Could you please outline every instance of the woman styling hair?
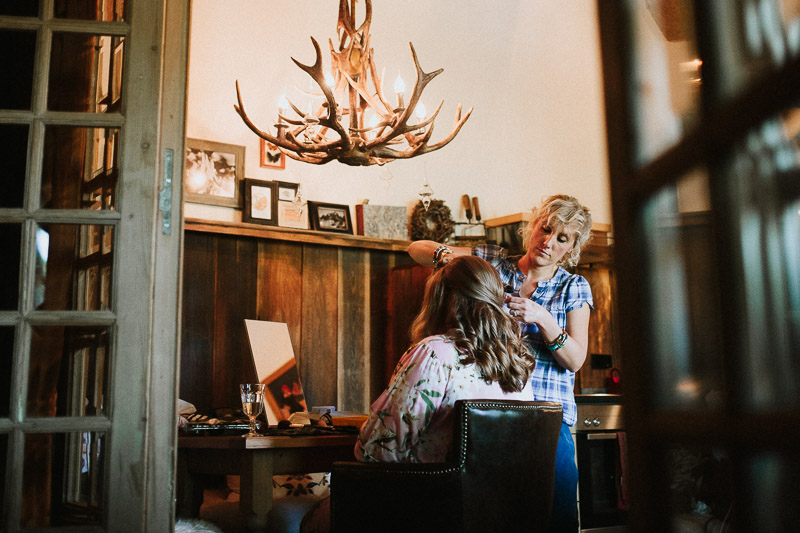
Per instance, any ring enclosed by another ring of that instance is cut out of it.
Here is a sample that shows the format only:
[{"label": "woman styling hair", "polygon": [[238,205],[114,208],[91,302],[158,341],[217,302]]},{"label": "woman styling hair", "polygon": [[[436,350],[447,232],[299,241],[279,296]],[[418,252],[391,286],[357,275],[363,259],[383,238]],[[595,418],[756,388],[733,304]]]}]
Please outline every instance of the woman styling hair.
[{"label": "woman styling hair", "polygon": [[[507,314],[503,308],[505,293],[497,271],[485,260],[471,256],[456,257],[427,280],[422,308],[411,328],[412,344],[399,361],[388,387],[371,406],[369,416],[361,428],[355,448],[355,457],[361,461],[384,462],[444,462],[452,444],[455,401],[461,399],[499,399],[533,401],[529,377],[535,363],[522,337],[519,323]],[[330,498],[325,498],[315,505],[301,522],[300,533],[321,533],[330,531]]]},{"label": "woman styling hair", "polygon": [[576,406],[573,392],[575,373],[584,363],[587,353],[589,316],[593,304],[590,286],[582,276],[567,272],[563,267],[574,267],[578,262],[582,245],[589,239],[592,222],[590,212],[575,198],[564,194],[547,197],[533,212],[525,231],[526,254],[519,256],[509,256],[504,248],[494,245],[480,245],[473,248],[445,246],[434,241],[414,241],[407,250],[417,263],[438,268],[465,255],[473,255],[488,260],[497,271],[506,288],[506,306],[510,315],[518,320],[526,336],[526,341],[536,360],[536,366],[530,377],[536,400],[557,402],[563,405],[563,423],[557,452],[556,475],[551,531],[576,531],[578,527],[577,508],[577,470],[574,457],[574,445],[568,428],[576,422]]},{"label": "woman styling hair", "polygon": [[503,310],[504,296],[502,284],[496,270],[485,260],[471,256],[456,257],[432,275],[427,282],[421,311],[412,325],[412,345],[398,363],[388,388],[371,406],[369,418],[362,427],[356,447],[356,458],[366,461],[401,462],[442,462],[451,447],[454,403],[459,399],[497,399],[534,400],[528,379],[535,363],[522,338],[519,324]]}]

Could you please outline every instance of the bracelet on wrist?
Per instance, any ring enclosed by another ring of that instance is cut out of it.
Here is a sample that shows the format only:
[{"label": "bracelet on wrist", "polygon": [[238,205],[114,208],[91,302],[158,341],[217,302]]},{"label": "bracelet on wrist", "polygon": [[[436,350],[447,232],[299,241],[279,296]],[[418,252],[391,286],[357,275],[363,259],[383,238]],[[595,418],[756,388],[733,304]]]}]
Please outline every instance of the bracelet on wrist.
[{"label": "bracelet on wrist", "polygon": [[433,252],[433,256],[432,261],[434,269],[437,269],[444,256],[453,253],[451,249],[445,245],[441,245]]},{"label": "bracelet on wrist", "polygon": [[563,347],[567,340],[568,336],[567,332],[562,328],[561,333],[551,342],[545,342],[546,348],[551,351],[555,351]]}]

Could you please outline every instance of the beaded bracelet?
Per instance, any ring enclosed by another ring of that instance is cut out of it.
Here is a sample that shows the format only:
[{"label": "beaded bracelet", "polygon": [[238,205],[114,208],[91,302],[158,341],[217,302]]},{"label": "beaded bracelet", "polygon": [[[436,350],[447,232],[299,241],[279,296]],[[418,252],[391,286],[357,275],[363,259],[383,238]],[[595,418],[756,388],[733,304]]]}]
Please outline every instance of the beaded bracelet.
[{"label": "beaded bracelet", "polygon": [[443,258],[443,256],[448,254],[452,254],[452,250],[448,247],[444,245],[441,245],[434,251],[433,256],[433,267],[434,269],[438,268],[439,264]]},{"label": "beaded bracelet", "polygon": [[546,342],[545,345],[547,349],[551,351],[555,351],[563,347],[567,340],[568,336],[567,332],[562,327],[562,332],[551,342]]}]

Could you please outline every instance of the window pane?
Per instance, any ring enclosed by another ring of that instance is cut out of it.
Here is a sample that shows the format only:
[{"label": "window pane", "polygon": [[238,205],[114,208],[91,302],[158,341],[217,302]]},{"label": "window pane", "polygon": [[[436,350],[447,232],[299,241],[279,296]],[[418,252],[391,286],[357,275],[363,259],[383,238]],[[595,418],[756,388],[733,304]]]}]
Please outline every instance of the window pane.
[{"label": "window pane", "polygon": [[[0,502],[5,502],[4,494],[6,477],[6,466],[8,454],[8,434],[0,434]],[[0,521],[4,518],[2,514],[3,510],[0,506]]]},{"label": "window pane", "polygon": [[110,309],[113,259],[113,225],[86,225],[42,224],[36,231],[36,278],[34,286],[35,309],[44,310],[95,310]]},{"label": "window pane", "polygon": [[717,448],[692,446],[674,445],[666,453],[667,477],[669,492],[669,502],[672,518],[672,531],[735,531],[733,511],[734,493],[733,495],[734,477],[731,459],[728,454]]},{"label": "window pane", "polygon": [[0,15],[23,16],[30,17],[34,17],[38,16],[39,10],[39,2],[35,0],[4,0],[0,5]]},{"label": "window pane", "polygon": [[107,383],[110,329],[105,327],[49,326],[39,326],[32,329],[30,371],[27,410],[28,417],[77,416],[95,416],[104,414],[104,399]]},{"label": "window pane", "polygon": [[122,70],[124,50],[124,38],[113,36],[55,32],[52,38],[48,100],[48,109],[64,111],[97,112],[120,112],[122,84]]},{"label": "window pane", "polygon": [[677,185],[664,188],[645,205],[641,221],[647,241],[643,255],[648,262],[645,271],[651,273],[646,290],[648,306],[649,337],[645,344],[651,352],[654,402],[660,408],[714,409],[720,407],[724,382],[720,335],[720,314],[712,222],[708,214],[708,180],[706,172],[699,170],[683,177]]},{"label": "window pane", "polygon": [[791,531],[797,528],[796,510],[800,507],[800,491],[797,480],[800,475],[800,464],[795,456],[782,456],[776,453],[763,453],[748,460],[744,466],[742,485],[749,487],[750,495],[743,503],[742,519],[747,521],[740,531]]},{"label": "window pane", "polygon": [[124,19],[125,0],[54,0],[54,17],[61,18],[106,21],[120,21]]},{"label": "window pane", "polygon": [[634,64],[632,96],[637,145],[636,156],[638,164],[643,164],[651,160],[673,145],[687,130],[692,128],[698,118],[702,63],[697,51],[693,16],[688,2],[663,1],[659,2],[634,1],[629,2],[633,28]]},{"label": "window pane", "polygon": [[23,208],[25,178],[27,162],[28,144],[28,135],[29,129],[28,125],[18,124],[0,124],[0,156],[3,162],[2,179],[3,187],[0,196],[0,208]]},{"label": "window pane", "polygon": [[[11,382],[14,341],[15,328],[12,326],[0,326],[0,418],[6,418],[10,416],[10,400]],[[4,456],[0,456],[0,464],[5,461]]]},{"label": "window pane", "polygon": [[800,199],[800,150],[795,140],[800,128],[800,110],[795,109],[780,117],[767,121],[738,144],[720,171],[720,179],[724,180],[729,201],[731,224],[726,228],[740,260],[731,265],[744,290],[733,295],[741,311],[735,320],[749,326],[732,331],[742,355],[739,393],[743,403],[749,409],[769,411],[800,406],[800,360],[796,356],[800,340]]},{"label": "window pane", "polygon": [[116,190],[118,171],[117,156],[118,152],[119,130],[115,128],[86,128],[66,126],[49,126],[46,131],[44,149],[45,153],[42,174],[41,207],[48,209],[66,209],[113,210],[116,206]]},{"label": "window pane", "polygon": [[50,434],[26,434],[23,470],[23,484],[21,526],[25,528],[64,526],[99,525],[101,521],[104,486],[103,482],[105,466],[105,434],[93,432],[74,432]]},{"label": "window pane", "polygon": [[0,29],[0,48],[3,52],[0,56],[0,72],[4,73],[3,77],[6,81],[0,85],[0,109],[27,110],[31,109],[34,65],[34,60],[36,49],[36,32],[30,31],[19,31],[4,29]]},{"label": "window pane", "polygon": [[718,57],[713,59],[718,66],[714,73],[721,79],[714,81],[715,99],[725,100],[736,96],[747,86],[767,72],[780,68],[792,58],[800,55],[800,4],[795,1],[775,0],[741,1],[733,2],[715,2],[709,21],[717,26],[710,35],[717,40],[712,45]]},{"label": "window pane", "polygon": [[21,225],[8,223],[6,224],[0,224],[0,247],[3,251],[3,283],[0,283],[0,310],[17,310],[19,298],[19,281],[21,249]]}]

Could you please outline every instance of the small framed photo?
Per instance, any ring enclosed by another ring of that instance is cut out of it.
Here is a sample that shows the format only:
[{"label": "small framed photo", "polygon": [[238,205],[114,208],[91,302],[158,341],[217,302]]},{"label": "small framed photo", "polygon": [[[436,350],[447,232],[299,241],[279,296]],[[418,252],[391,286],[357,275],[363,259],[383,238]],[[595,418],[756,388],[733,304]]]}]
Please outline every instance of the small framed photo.
[{"label": "small framed photo", "polygon": [[266,168],[281,169],[285,169],[285,154],[275,145],[266,141],[265,139],[261,138],[260,141],[260,166]]},{"label": "small framed photo", "polygon": [[204,140],[186,138],[186,157],[184,173],[184,180],[185,200],[191,202],[238,208],[241,206],[240,197],[240,183],[244,176],[245,147]]},{"label": "small framed photo", "polygon": [[299,188],[299,184],[295,183],[285,182],[281,181],[277,181],[278,189],[278,200],[281,201],[294,202],[296,201]]},{"label": "small framed photo", "polygon": [[111,93],[112,93],[112,104],[118,101],[122,94],[122,73],[124,53],[124,39],[121,39],[116,45],[113,52],[113,67]]},{"label": "small framed photo", "polygon": [[345,205],[337,204],[324,203],[308,201],[309,217],[311,229],[321,231],[341,233],[353,234],[353,229],[349,206]]},{"label": "small framed photo", "polygon": [[270,225],[277,225],[278,221],[278,213],[277,209],[278,199],[278,190],[276,182],[245,178],[244,183],[244,204],[242,214],[242,222]]},{"label": "small framed photo", "polygon": [[278,226],[299,229],[309,229],[309,222],[306,205],[290,202],[278,201]]}]

